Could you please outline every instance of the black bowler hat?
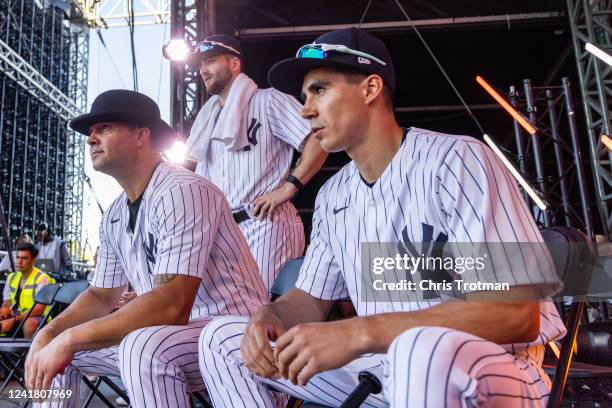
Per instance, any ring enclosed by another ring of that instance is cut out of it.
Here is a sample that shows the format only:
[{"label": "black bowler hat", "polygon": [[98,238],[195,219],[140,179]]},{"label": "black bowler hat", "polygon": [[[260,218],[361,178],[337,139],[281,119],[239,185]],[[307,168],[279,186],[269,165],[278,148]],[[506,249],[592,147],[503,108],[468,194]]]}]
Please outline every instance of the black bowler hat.
[{"label": "black bowler hat", "polygon": [[185,58],[185,62],[192,67],[197,67],[199,63],[202,59],[225,54],[230,54],[236,56],[242,60],[243,56],[240,42],[237,38],[223,34],[218,34],[207,37],[196,45],[187,55]]},{"label": "black bowler hat", "polygon": [[105,122],[122,122],[149,128],[154,136],[160,140],[166,141],[163,145],[168,143],[174,139],[174,133],[171,127],[161,119],[160,111],[155,101],[144,94],[128,90],[117,89],[104,92],[96,97],[92,105],[90,113],[84,114],[71,120],[69,124],[72,129],[84,135],[89,135],[90,127],[98,123]]},{"label": "black bowler hat", "polygon": [[286,59],[277,63],[269,70],[268,79],[273,87],[283,92],[300,97],[303,80],[309,71],[322,67],[338,68],[351,67],[368,74],[378,74],[385,84],[394,92],[396,83],[394,70],[390,55],[384,43],[376,37],[356,28],[349,28],[329,32],[317,37],[313,43],[305,45],[298,50],[295,58]]}]

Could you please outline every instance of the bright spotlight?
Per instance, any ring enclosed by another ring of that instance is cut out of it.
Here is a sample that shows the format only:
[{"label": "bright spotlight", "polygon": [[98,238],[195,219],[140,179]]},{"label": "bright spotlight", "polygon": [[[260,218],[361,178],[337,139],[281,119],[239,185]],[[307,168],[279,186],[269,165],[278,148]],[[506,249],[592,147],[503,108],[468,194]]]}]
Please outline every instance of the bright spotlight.
[{"label": "bright spotlight", "polygon": [[184,141],[176,141],[174,145],[168,150],[164,152],[169,161],[173,163],[183,163],[185,159],[186,153],[186,147]]},{"label": "bright spotlight", "polygon": [[162,52],[164,57],[172,61],[183,61],[190,50],[189,45],[182,39],[171,39],[167,44],[162,47]]}]

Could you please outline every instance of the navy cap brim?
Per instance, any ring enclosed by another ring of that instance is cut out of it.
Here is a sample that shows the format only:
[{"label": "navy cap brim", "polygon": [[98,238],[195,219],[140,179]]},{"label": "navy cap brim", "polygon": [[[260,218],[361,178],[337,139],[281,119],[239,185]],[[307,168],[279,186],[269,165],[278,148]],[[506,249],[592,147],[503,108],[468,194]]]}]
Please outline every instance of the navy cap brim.
[{"label": "navy cap brim", "polygon": [[227,55],[227,54],[235,56],[241,58],[238,54],[234,53],[229,50],[224,48],[218,47],[219,48],[214,48],[204,52],[192,52],[188,54],[185,58],[185,63],[189,66],[193,68],[198,68],[200,61],[206,58],[210,58],[216,56],[223,55]]},{"label": "navy cap brim", "polygon": [[294,96],[301,100],[302,87],[304,78],[310,71],[320,68],[345,68],[343,67],[356,68],[353,64],[346,63],[329,59],[303,58],[290,58],[278,62],[268,71],[268,80],[271,86],[280,91]]}]

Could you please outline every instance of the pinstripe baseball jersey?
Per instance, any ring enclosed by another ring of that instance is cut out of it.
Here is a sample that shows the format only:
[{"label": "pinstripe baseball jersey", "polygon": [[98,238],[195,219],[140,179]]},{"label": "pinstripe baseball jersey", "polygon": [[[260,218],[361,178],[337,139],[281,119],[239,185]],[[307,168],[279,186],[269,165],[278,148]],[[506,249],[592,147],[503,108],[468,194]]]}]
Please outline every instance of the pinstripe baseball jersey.
[{"label": "pinstripe baseball jersey", "polygon": [[114,201],[104,214],[100,229],[100,247],[96,271],[91,281],[92,286],[103,288],[114,288],[130,283],[139,295],[152,289],[154,275],[169,274],[194,276],[202,279],[191,313],[190,319],[211,315],[237,314],[248,315],[267,301],[267,294],[255,263],[242,234],[232,218],[229,206],[222,193],[208,181],[181,167],[162,162],[156,168],[143,194],[133,233],[129,227],[129,212],[127,196],[124,192]]},{"label": "pinstripe baseball jersey", "polygon": [[187,158],[199,162],[195,172],[210,180],[224,192],[233,210],[238,210],[252,203],[255,198],[276,188],[284,182],[289,172],[294,149],[301,151],[304,142],[310,131],[310,124],[299,116],[303,106],[293,97],[282,93],[272,88],[258,90],[249,101],[247,119],[249,145],[243,151],[228,151],[221,141],[212,139],[206,157],[193,157],[193,146],[201,142],[202,134],[190,134],[186,144]]},{"label": "pinstripe baseball jersey", "polygon": [[[441,301],[440,295],[433,299],[416,298],[412,301],[371,301],[363,294],[361,264],[362,244],[368,242],[391,242],[409,244],[426,243],[442,244],[449,243],[519,242],[542,243],[542,238],[523,200],[516,183],[491,150],[472,137],[447,135],[416,128],[408,129],[399,150],[377,181],[372,186],[362,179],[353,161],[348,164],[335,175],[321,188],[316,200],[311,241],[296,286],[314,296],[323,299],[335,299],[350,297],[360,316],[397,311],[413,311],[429,307]],[[560,289],[562,285],[553,269],[539,263],[550,263],[551,258],[525,255],[504,260],[511,275],[512,286],[526,284],[542,286],[547,296]],[[541,336],[530,345],[543,344],[564,334],[565,329],[551,302],[541,302]],[[540,266],[539,271],[531,269],[534,257]],[[527,345],[515,345],[525,349]]]}]

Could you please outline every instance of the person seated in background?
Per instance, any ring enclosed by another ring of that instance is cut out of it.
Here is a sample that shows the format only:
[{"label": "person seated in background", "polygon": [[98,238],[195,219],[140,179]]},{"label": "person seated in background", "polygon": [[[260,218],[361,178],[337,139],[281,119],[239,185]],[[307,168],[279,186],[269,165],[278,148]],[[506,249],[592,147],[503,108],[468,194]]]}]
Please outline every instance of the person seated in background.
[{"label": "person seated in background", "polygon": [[[7,253],[0,262],[0,272],[7,271],[11,271],[12,269],[9,256]],[[23,244],[28,243],[32,243],[32,238],[26,234],[22,234],[17,237],[16,242],[15,248]],[[13,258],[16,259],[17,253],[16,249],[13,252]]]},{"label": "person seated in background", "polygon": [[54,272],[58,275],[70,275],[73,273],[72,260],[69,254],[66,242],[54,236],[49,226],[46,222],[41,222],[36,229],[36,247],[39,251],[39,259],[49,259],[53,260]]},{"label": "person seated in background", "polygon": [[34,298],[37,292],[45,285],[55,283],[54,279],[39,269],[34,266],[37,257],[38,251],[32,243],[23,243],[17,247],[16,264],[17,271],[9,274],[4,290],[3,295],[4,300],[0,309],[0,315],[1,333],[5,335],[11,332],[25,317],[28,312],[33,308],[28,319],[23,326],[23,334],[25,338],[30,339],[36,330],[44,313],[46,312],[46,305],[38,305],[34,306]]}]

